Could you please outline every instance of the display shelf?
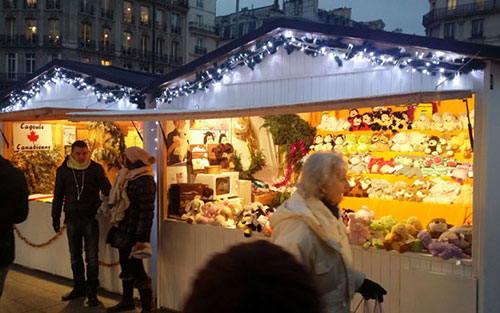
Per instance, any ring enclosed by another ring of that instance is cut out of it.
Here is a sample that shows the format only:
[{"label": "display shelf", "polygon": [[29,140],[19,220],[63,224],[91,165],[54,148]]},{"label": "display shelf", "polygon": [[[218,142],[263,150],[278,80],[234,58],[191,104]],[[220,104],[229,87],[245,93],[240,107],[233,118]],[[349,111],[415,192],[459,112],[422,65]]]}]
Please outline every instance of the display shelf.
[{"label": "display shelf", "polygon": [[[417,176],[409,177],[402,175],[387,174],[367,173],[352,173],[351,176],[356,177],[358,176],[367,177],[371,179],[384,179],[388,181],[393,184],[398,181],[403,181],[410,184],[417,180],[424,180],[424,181],[433,179],[440,178],[446,181],[457,182],[457,180],[449,176],[420,176],[422,177]],[[468,178],[461,183],[464,184],[468,184],[473,185],[473,178]]]},{"label": "display shelf", "polygon": [[461,225],[467,223],[472,223],[472,205],[456,204],[443,204],[424,202],[413,202],[374,198],[352,197],[345,197],[340,204],[341,208],[357,211],[365,205],[371,210],[374,211],[375,219],[379,219],[380,217],[390,215],[394,217],[398,222],[406,219],[410,216],[417,216],[421,221],[424,226],[428,224],[431,219],[439,217],[445,218],[448,223],[454,225]]},{"label": "display shelf", "polygon": [[[409,130],[401,130],[397,132],[407,132],[411,133],[416,132],[422,133],[431,136],[435,136],[442,137],[443,135],[447,135],[456,136],[462,133],[468,133],[468,129],[459,130],[450,132],[446,131],[440,132],[442,131],[432,130],[413,129]],[[324,136],[329,134],[334,135],[345,135],[352,134],[360,136],[363,135],[371,135],[380,131],[367,130],[359,131],[332,131],[320,129],[317,129],[316,135],[320,135]],[[382,131],[382,132],[393,135],[396,134],[391,131]]]}]

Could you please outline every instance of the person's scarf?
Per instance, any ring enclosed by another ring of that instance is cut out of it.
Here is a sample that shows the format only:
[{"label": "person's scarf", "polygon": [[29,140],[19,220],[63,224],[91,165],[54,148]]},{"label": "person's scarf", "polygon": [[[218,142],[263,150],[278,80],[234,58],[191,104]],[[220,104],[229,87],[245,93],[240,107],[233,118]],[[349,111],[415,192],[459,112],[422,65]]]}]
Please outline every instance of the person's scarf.
[{"label": "person's scarf", "polygon": [[80,170],[84,170],[88,168],[91,162],[91,160],[92,159],[88,158],[82,163],[80,163],[74,159],[70,154],[68,157],[67,163],[66,163],[68,167],[73,169]]},{"label": "person's scarf", "polygon": [[154,176],[154,172],[152,166],[146,166],[138,168],[132,169],[122,168],[118,173],[116,177],[113,185],[110,192],[109,196],[108,205],[112,208],[110,209],[111,219],[111,224],[116,227],[118,224],[124,217],[126,209],[130,206],[130,201],[126,192],[126,189],[129,181],[132,181],[142,176]]}]

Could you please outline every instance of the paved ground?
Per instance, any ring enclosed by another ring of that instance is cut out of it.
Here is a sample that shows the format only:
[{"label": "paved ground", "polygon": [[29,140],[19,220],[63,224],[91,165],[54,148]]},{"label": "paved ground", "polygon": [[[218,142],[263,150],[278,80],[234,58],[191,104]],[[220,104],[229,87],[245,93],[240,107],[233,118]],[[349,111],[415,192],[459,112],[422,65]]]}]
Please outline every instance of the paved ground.
[{"label": "paved ground", "polygon": [[[65,302],[61,302],[61,296],[71,291],[72,284],[70,280],[16,266],[12,266],[8,273],[3,294],[0,300],[0,312],[3,313],[38,313],[42,312],[49,313],[84,313],[105,312],[105,308],[115,304],[121,299],[119,295],[100,290],[98,296],[100,302],[97,307],[87,307],[85,298],[81,298]],[[140,312],[138,305],[135,311],[127,311],[130,312]]]}]

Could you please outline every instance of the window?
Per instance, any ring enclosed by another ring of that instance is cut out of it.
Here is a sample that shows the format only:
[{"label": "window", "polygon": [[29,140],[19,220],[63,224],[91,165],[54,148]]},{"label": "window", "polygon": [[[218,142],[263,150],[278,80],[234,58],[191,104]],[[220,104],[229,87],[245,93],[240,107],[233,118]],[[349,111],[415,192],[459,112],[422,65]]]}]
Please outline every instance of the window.
[{"label": "window", "polygon": [[16,8],[16,4],[17,0],[4,0],[4,9],[14,9]]},{"label": "window", "polygon": [[223,39],[230,39],[231,37],[231,26],[225,26],[223,29],[223,36],[222,34]]},{"label": "window", "polygon": [[143,6],[141,6],[141,24],[147,26],[149,25],[149,7]]},{"label": "window", "polygon": [[254,21],[252,21],[248,23],[248,32],[251,32],[255,30],[256,28],[256,22]]},{"label": "window", "polygon": [[173,41],[172,44],[171,51],[171,55],[173,58],[177,58],[178,56],[179,43],[175,41]]},{"label": "window", "polygon": [[81,27],[80,39],[82,43],[90,43],[91,39],[91,25],[87,23],[83,23],[82,22]]},{"label": "window", "polygon": [[203,0],[197,0],[196,4],[197,6],[198,7],[203,8],[204,6]]},{"label": "window", "polygon": [[447,7],[449,11],[457,9],[456,8],[457,4],[457,0],[448,0],[447,3]]},{"label": "window", "polygon": [[171,30],[173,34],[174,33],[180,34],[180,16],[176,14],[172,14],[171,26]]},{"label": "window", "polygon": [[132,64],[130,63],[125,63],[124,65],[123,63],[123,68],[126,69],[131,70],[132,68]]},{"label": "window", "polygon": [[156,24],[158,27],[162,27],[163,25],[163,16],[164,12],[160,10],[156,10]]},{"label": "window", "polygon": [[430,28],[429,33],[429,37],[439,38],[440,26],[441,25],[436,25],[438,26],[434,26]]},{"label": "window", "polygon": [[141,64],[140,67],[140,71],[147,72],[149,72],[149,65],[145,64]]},{"label": "window", "polygon": [[160,38],[157,38],[156,41],[156,55],[159,56],[163,56],[164,44],[164,39]]},{"label": "window", "polygon": [[132,3],[130,2],[124,1],[123,4],[123,21],[129,23],[133,23],[133,10]]},{"label": "window", "polygon": [[123,32],[123,40],[122,38],[123,45],[123,49],[125,54],[131,54],[132,44],[132,33],[128,32]]},{"label": "window", "polygon": [[105,10],[111,10],[111,0],[102,0],[102,8]]},{"label": "window", "polygon": [[111,61],[104,59],[101,60],[101,65],[104,66],[109,66],[111,65]]},{"label": "window", "polygon": [[60,0],[47,0],[47,9],[60,9]]},{"label": "window", "polygon": [[37,0],[24,0],[26,1],[25,4],[25,8],[30,9],[36,9],[37,7]]},{"label": "window", "polygon": [[27,53],[26,56],[26,66],[25,70],[26,74],[31,74],[34,72],[35,68],[35,54],[33,53]]},{"label": "window", "polygon": [[102,39],[101,37],[102,45],[105,47],[109,47],[111,38],[111,30],[108,28],[102,28]]},{"label": "window", "polygon": [[50,54],[48,60],[49,62],[56,59],[60,59],[61,58],[61,54]]},{"label": "window", "polygon": [[202,38],[197,38],[195,49],[195,53],[198,54],[206,54],[207,50],[204,46],[204,39]]},{"label": "window", "polygon": [[32,19],[27,19],[26,22],[26,38],[31,41],[35,41],[36,39],[37,29],[36,20]]},{"label": "window", "polygon": [[475,38],[479,38],[483,37],[483,27],[484,21],[481,19],[475,19],[477,20],[472,20],[472,37]]},{"label": "window", "polygon": [[204,40],[201,38],[197,38],[197,46],[199,47],[203,47],[204,45]]},{"label": "window", "polygon": [[474,0],[474,4],[475,8],[482,9],[484,9],[486,4],[486,1],[484,0]]},{"label": "window", "polygon": [[196,23],[199,25],[203,24],[203,16],[201,15],[196,15]]},{"label": "window", "polygon": [[92,5],[92,0],[81,0],[80,8],[80,12],[92,15],[94,14],[94,8]]},{"label": "window", "polygon": [[15,18],[8,18],[5,20],[5,24],[8,37],[9,35],[8,39],[9,41],[13,41],[16,33],[16,22]]},{"label": "window", "polygon": [[238,26],[238,32],[237,37],[244,35],[244,28],[245,24],[244,23],[240,23]]},{"label": "window", "polygon": [[89,57],[83,57],[81,60],[81,62],[86,63],[91,63],[91,58]]},{"label": "window", "polygon": [[140,50],[142,55],[146,55],[148,51],[149,43],[149,36],[141,36],[140,41]]},{"label": "window", "polygon": [[447,23],[445,24],[444,25],[444,38],[447,39],[452,39],[454,38],[455,30],[455,24],[453,23]]},{"label": "window", "polygon": [[49,42],[53,43],[57,43],[60,42],[60,23],[58,19],[49,19],[48,28],[49,26],[48,32],[48,36]]},{"label": "window", "polygon": [[17,77],[17,54],[13,53],[9,53],[7,56],[7,69],[8,79],[16,79]]},{"label": "window", "polygon": [[101,17],[112,19],[113,17],[113,11],[111,5],[111,0],[102,0],[101,5]]}]

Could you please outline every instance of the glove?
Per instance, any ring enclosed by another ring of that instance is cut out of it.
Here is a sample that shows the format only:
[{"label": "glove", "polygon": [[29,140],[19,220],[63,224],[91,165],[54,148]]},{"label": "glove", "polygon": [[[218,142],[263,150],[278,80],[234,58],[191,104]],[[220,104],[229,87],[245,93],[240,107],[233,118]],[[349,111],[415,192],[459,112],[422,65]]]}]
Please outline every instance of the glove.
[{"label": "glove", "polygon": [[56,233],[59,233],[60,229],[60,220],[58,219],[53,218],[53,222],[52,224],[53,228]]},{"label": "glove", "polygon": [[375,282],[368,279],[364,279],[363,283],[359,289],[356,291],[358,292],[366,299],[375,299],[379,301],[381,304],[383,301],[383,295],[387,295],[387,292],[382,286]]}]

